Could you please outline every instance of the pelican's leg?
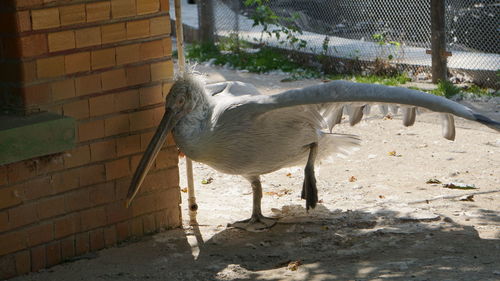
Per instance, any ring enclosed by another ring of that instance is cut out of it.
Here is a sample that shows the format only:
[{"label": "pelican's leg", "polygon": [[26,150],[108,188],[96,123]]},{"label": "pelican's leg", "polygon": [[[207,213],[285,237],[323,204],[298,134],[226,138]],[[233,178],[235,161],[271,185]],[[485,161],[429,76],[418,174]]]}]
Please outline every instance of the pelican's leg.
[{"label": "pelican's leg", "polygon": [[276,219],[271,218],[263,216],[261,210],[262,189],[260,179],[259,177],[253,177],[248,179],[250,180],[253,192],[253,205],[252,214],[251,218],[233,223],[227,226],[234,227],[244,229],[248,231],[259,231],[270,228],[276,224]]},{"label": "pelican's leg", "polygon": [[303,187],[302,191],[301,198],[306,200],[306,209],[309,210],[309,208],[315,208],[318,199],[315,175],[314,168],[314,163],[317,155],[318,147],[318,143],[313,143],[309,145],[310,149],[308,160],[304,172],[304,178]]}]

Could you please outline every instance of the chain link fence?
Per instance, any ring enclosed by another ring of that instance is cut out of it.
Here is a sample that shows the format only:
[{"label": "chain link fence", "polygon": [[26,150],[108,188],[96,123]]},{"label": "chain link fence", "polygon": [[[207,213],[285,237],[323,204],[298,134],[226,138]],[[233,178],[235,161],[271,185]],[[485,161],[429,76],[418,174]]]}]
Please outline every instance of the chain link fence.
[{"label": "chain link fence", "polygon": [[[226,37],[237,34],[240,39],[255,43],[264,40],[267,45],[287,49],[291,49],[312,55],[325,55],[339,60],[339,65],[346,60],[357,61],[369,64],[381,60],[398,66],[414,75],[427,73],[431,65],[431,55],[426,51],[431,49],[431,34],[430,1],[398,0],[278,0],[264,1],[279,18],[293,19],[292,24],[303,32],[296,37],[306,42],[305,47],[298,50],[296,46],[280,43],[278,38],[265,34],[261,25],[254,26],[252,17],[256,7],[247,7],[244,0],[212,0],[213,5],[215,33],[219,36]],[[448,60],[448,68],[453,73],[460,73],[459,77],[467,77],[477,83],[498,87],[498,79],[497,74],[500,68],[500,2],[493,0],[474,1],[470,0],[446,0],[446,27],[447,51],[452,52]]]}]

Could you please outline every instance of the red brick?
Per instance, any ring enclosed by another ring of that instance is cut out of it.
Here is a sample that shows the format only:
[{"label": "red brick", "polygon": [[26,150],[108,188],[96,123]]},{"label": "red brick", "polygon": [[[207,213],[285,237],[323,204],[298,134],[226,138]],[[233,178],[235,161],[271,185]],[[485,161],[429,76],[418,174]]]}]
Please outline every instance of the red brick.
[{"label": "red brick", "polygon": [[130,130],[133,131],[145,129],[154,127],[157,123],[155,120],[155,116],[154,109],[150,109],[148,110],[138,111],[130,114]]},{"label": "red brick", "polygon": [[153,36],[164,35],[169,34],[171,33],[170,18],[167,16],[161,16],[163,17],[159,17],[150,19],[150,35]]},{"label": "red brick", "polygon": [[45,245],[42,245],[31,249],[31,271],[35,272],[46,267],[46,252]]},{"label": "red brick", "polygon": [[90,162],[90,150],[89,145],[82,145],[84,146],[80,146],[68,151],[65,156],[64,161],[64,165],[66,168],[70,168],[78,166],[84,165]]},{"label": "red brick", "polygon": [[91,231],[90,234],[90,247],[91,251],[96,251],[104,248],[105,244],[103,229],[96,229],[98,230]]},{"label": "red brick", "polygon": [[78,255],[82,255],[89,252],[90,248],[89,241],[89,233],[87,232],[79,234],[76,235],[75,244],[75,254]]},{"label": "red brick", "polygon": [[67,55],[65,57],[65,69],[67,74],[77,73],[80,72],[89,71],[90,69],[90,52],[80,52],[82,53],[78,53]]},{"label": "red brick", "polygon": [[157,194],[148,194],[146,195],[140,196],[135,198],[132,205],[131,204],[132,212],[133,216],[135,217],[148,213],[150,213],[156,210],[156,200]]},{"label": "red brick", "polygon": [[0,212],[0,233],[4,232],[9,229],[11,228],[9,224],[9,220],[8,213],[7,211],[4,211]]},{"label": "red brick", "polygon": [[109,140],[93,143],[90,145],[91,153],[91,157],[92,161],[100,161],[107,160],[113,158],[115,158],[117,154],[116,151],[116,144],[114,139],[110,139],[112,140]]},{"label": "red brick", "polygon": [[137,14],[140,15],[154,13],[159,11],[160,5],[159,0],[137,0],[136,6],[137,10]]},{"label": "red brick", "polygon": [[83,186],[91,185],[105,181],[105,170],[104,165],[100,164],[99,164],[87,167],[85,167],[80,169],[80,185]]},{"label": "red brick", "polygon": [[163,82],[162,85],[162,93],[164,100],[167,97],[169,93],[171,88],[172,88],[173,83],[169,83]]},{"label": "red brick", "polygon": [[[61,152],[60,154],[56,154],[45,157],[39,158],[39,160],[37,166],[37,175],[46,175],[53,172],[62,170],[64,168],[63,163],[63,155]],[[62,110],[59,112],[62,113]],[[39,184],[39,182],[36,183]],[[50,111],[53,112],[55,111]]]},{"label": "red brick", "polygon": [[64,56],[55,56],[57,57],[52,57],[40,59],[37,60],[37,74],[39,78],[49,78],[64,75],[65,71],[65,67]]},{"label": "red brick", "polygon": [[28,11],[19,11],[16,13],[16,17],[17,27],[19,32],[23,32],[30,31],[31,29],[31,19],[30,12]]},{"label": "red brick", "polygon": [[131,171],[130,172],[129,158],[125,158],[121,159],[106,163],[106,179],[108,180],[112,180],[130,175]]},{"label": "red brick", "polygon": [[61,241],[61,257],[63,261],[66,260],[67,260],[75,256],[75,237],[71,236]]},{"label": "red brick", "polygon": [[155,160],[155,165],[157,169],[167,168],[172,167],[177,165],[178,161],[178,156],[177,149],[174,147],[170,148],[166,149],[168,150],[161,150]]},{"label": "red brick", "polygon": [[60,242],[55,242],[50,244],[46,245],[46,254],[47,266],[52,266],[60,263],[61,261],[61,251]]},{"label": "red brick", "polygon": [[116,63],[116,59],[115,48],[106,48],[108,49],[97,50],[92,52],[91,58],[92,70],[100,69],[109,67],[113,67]]},{"label": "red brick", "polygon": [[60,20],[59,9],[57,8],[48,8],[50,9],[32,10],[31,14],[33,30],[37,30],[51,28],[59,27],[60,25]]},{"label": "red brick", "polygon": [[11,58],[18,58],[22,57],[24,58],[42,55],[48,52],[47,39],[46,34],[37,34],[33,35],[24,36],[19,38],[13,38],[9,40],[4,38],[5,56]]},{"label": "red brick", "polygon": [[127,33],[125,23],[115,23],[117,24],[112,24],[104,25],[101,27],[102,35],[102,44],[105,44],[118,42],[123,41],[127,39]]},{"label": "red brick", "polygon": [[38,105],[46,103],[50,101],[50,84],[45,83],[47,84],[40,84],[36,85],[28,86],[21,88],[23,99],[25,105]]},{"label": "red brick", "polygon": [[85,141],[104,137],[104,120],[98,120],[94,121],[82,123],[80,123],[78,129],[79,137],[79,141]]},{"label": "red brick", "polygon": [[116,225],[117,239],[118,242],[121,242],[125,240],[129,237],[130,237],[130,232],[128,222],[121,222]]},{"label": "red brick", "polygon": [[[26,160],[28,161],[23,161],[14,163],[7,165],[8,179],[9,183],[15,183],[22,180],[26,180],[36,175],[36,166],[35,162],[31,160]],[[4,196],[0,196],[1,199]]]},{"label": "red brick", "polygon": [[127,178],[123,178],[116,180],[116,184],[115,193],[116,200],[124,200],[126,197],[130,185],[131,179],[131,177],[125,177]]},{"label": "red brick", "polygon": [[83,99],[74,102],[68,103],[63,105],[63,113],[65,116],[69,116],[74,118],[78,120],[81,119],[85,119],[89,117],[89,102],[87,99]]},{"label": "red brick", "polygon": [[70,170],[64,171],[60,173],[54,174],[52,177],[52,187],[55,193],[65,192],[66,191],[74,189],[79,187],[79,170],[78,170],[72,169],[74,170]]},{"label": "red brick", "polygon": [[170,7],[169,6],[169,0],[160,0],[160,7],[161,11],[169,11]]},{"label": "red brick", "polygon": [[54,52],[72,49],[76,48],[75,34],[73,30],[69,30],[71,31],[66,31],[51,33],[48,34],[48,44],[50,52]]},{"label": "red brick", "polygon": [[166,56],[171,56],[172,54],[172,43],[171,38],[164,38],[163,40],[162,38],[163,52],[164,52],[163,55]]},{"label": "red brick", "polygon": [[132,156],[131,157],[131,171],[135,171],[137,168],[142,157],[142,155],[134,155]]},{"label": "red brick", "polygon": [[82,231],[85,231],[93,229],[102,226],[106,224],[106,214],[105,207],[97,207],[99,208],[94,208],[81,212],[81,225]]},{"label": "red brick", "polygon": [[106,119],[105,122],[105,134],[106,136],[110,136],[128,132],[129,130],[129,120],[127,115],[126,114],[122,114]]},{"label": "red brick", "polygon": [[29,249],[21,252],[16,253],[15,258],[16,266],[16,270],[17,274],[26,274],[30,272],[31,270],[31,258]]},{"label": "red brick", "polygon": [[172,61],[164,61],[166,62],[162,62],[151,64],[151,77],[152,81],[156,81],[173,77],[173,65]]},{"label": "red brick", "polygon": [[[126,208],[124,203],[125,202],[121,201],[106,206],[107,224],[112,224],[123,221],[131,217],[132,213],[132,212],[131,208]],[[117,226],[118,236],[120,239],[120,230],[118,225]]]},{"label": "red brick", "polygon": [[162,40],[157,40],[153,41],[147,42],[141,44],[140,47],[141,60],[147,60],[151,59],[160,58],[164,56],[164,52],[163,47]]},{"label": "red brick", "polygon": [[48,242],[54,239],[53,230],[53,224],[51,223],[46,223],[44,224],[38,225],[31,227],[26,230],[27,234],[27,243],[29,247],[35,246],[44,243]]},{"label": "red brick", "polygon": [[59,239],[76,233],[80,231],[81,219],[80,215],[78,214],[70,214],[54,221],[54,233],[55,239]]},{"label": "red brick", "polygon": [[167,228],[168,224],[167,217],[167,212],[164,210],[160,211],[155,213],[155,220],[158,230],[162,230],[166,228]]},{"label": "red brick", "polygon": [[37,208],[38,216],[40,219],[44,219],[62,214],[65,212],[64,196],[58,196],[57,197],[53,197],[42,201],[39,201],[38,204]]},{"label": "red brick", "polygon": [[98,92],[101,91],[101,79],[100,74],[95,74],[86,76],[81,77],[77,77],[75,85],[76,89],[76,95],[80,96]]},{"label": "red brick", "polygon": [[116,228],[114,225],[104,229],[104,239],[106,247],[108,247],[116,245],[117,241],[117,233]]},{"label": "red brick", "polygon": [[89,191],[90,195],[90,201],[92,206],[108,203],[114,201],[115,197],[115,187],[114,182],[109,182],[97,185],[91,187]]},{"label": "red brick", "polygon": [[115,112],[128,110],[134,109],[139,107],[139,94],[138,90],[128,90],[130,91],[120,92],[113,95],[114,99],[114,110]]},{"label": "red brick", "polygon": [[52,88],[52,99],[55,101],[62,100],[74,97],[75,95],[75,80],[73,79],[66,79],[61,81],[55,82],[53,82],[51,86]]},{"label": "red brick", "polygon": [[101,74],[102,84],[102,89],[105,90],[117,89],[122,88],[127,86],[126,74],[124,69],[115,69],[117,70],[113,70],[105,72]]},{"label": "red brick", "polygon": [[[178,183],[178,172],[177,168],[170,168],[172,169],[150,172],[144,180],[142,187],[142,192],[147,192],[152,190],[163,189],[167,188],[172,184],[176,184],[176,178]],[[175,178],[168,178],[173,175],[175,175]]]},{"label": "red brick", "polygon": [[[43,4],[43,0],[19,0],[15,1],[10,1],[12,3],[11,5],[19,8],[24,7],[28,7],[41,5]],[[9,1],[4,1],[8,3]]]},{"label": "red brick", "polygon": [[127,39],[131,40],[132,39],[144,38],[149,36],[150,34],[150,21],[148,20],[142,20],[138,21],[130,21],[126,23],[126,25]]},{"label": "red brick", "polygon": [[30,224],[36,221],[37,221],[37,215],[36,208],[35,204],[28,204],[24,204],[19,206],[8,210],[10,227],[14,229],[24,225]]},{"label": "red brick", "polygon": [[141,136],[141,149],[142,151],[146,150],[147,147],[152,139],[153,136],[155,132],[153,131],[149,131],[151,132],[142,133]]},{"label": "red brick", "polygon": [[[66,209],[68,212],[72,212],[78,210],[84,209],[90,207],[90,201],[89,192],[88,188],[81,188],[81,189],[65,194],[65,199]],[[82,228],[83,226],[83,215],[82,217]]]},{"label": "red brick", "polygon": [[128,155],[140,152],[141,148],[140,141],[140,135],[131,135],[117,140],[117,155],[120,156]]},{"label": "red brick", "polygon": [[116,56],[117,64],[120,65],[132,63],[140,61],[141,52],[140,48],[140,44],[130,44],[132,45],[128,45],[116,47]]},{"label": "red brick", "polygon": [[61,25],[70,25],[75,24],[82,23],[86,22],[86,15],[85,6],[86,5],[82,4],[81,5],[77,5],[63,6],[59,8],[60,14]]},{"label": "red brick", "polygon": [[169,208],[173,209],[178,207],[178,206],[181,202],[180,190],[177,188],[171,188],[166,190],[159,192],[154,195],[156,195],[155,200],[156,198],[156,206],[155,206],[158,210],[160,209]]},{"label": "red brick", "polygon": [[155,219],[155,214],[150,214],[143,217],[143,223],[144,233],[148,234],[151,233],[155,232],[157,229],[156,230]]},{"label": "red brick", "polygon": [[109,114],[114,112],[114,97],[111,93],[107,95],[103,95],[95,97],[89,99],[90,109],[90,116],[100,116]]},{"label": "red brick", "polygon": [[26,82],[32,82],[36,80],[36,74],[37,76],[36,67],[36,62],[34,61],[30,61],[32,62],[22,62],[20,66],[21,66],[21,79]]},{"label": "red brick", "polygon": [[142,219],[140,218],[136,218],[129,221],[131,235],[135,237],[138,237],[143,236],[144,232],[143,228]]},{"label": "red brick", "polygon": [[149,65],[145,64],[147,65],[135,66],[130,66],[126,68],[126,75],[127,85],[130,86],[139,84],[148,83],[150,80],[150,69]]},{"label": "red brick", "polygon": [[17,231],[19,232],[11,232],[3,234],[0,234],[0,256],[2,256],[22,249],[26,248],[26,238],[23,232]]},{"label": "red brick", "polygon": [[99,27],[90,27],[92,28],[78,29],[75,31],[76,47],[81,48],[90,46],[94,46],[101,45],[101,28]]},{"label": "red brick", "polygon": [[112,17],[115,18],[131,17],[136,15],[136,1],[134,0],[111,0],[111,3]]},{"label": "red brick", "polygon": [[36,199],[50,195],[53,191],[52,188],[51,177],[49,176],[44,176],[46,177],[39,178],[31,181],[25,184],[24,185],[24,196],[25,200],[31,200]]},{"label": "red brick", "polygon": [[156,86],[144,88],[141,88],[139,92],[140,100],[140,104],[141,106],[145,106],[157,104],[164,102],[164,100],[162,96],[161,86],[160,85],[156,85]]},{"label": "red brick", "polygon": [[0,186],[4,185],[8,183],[8,179],[7,166],[3,165],[1,166],[0,167]]},{"label": "red brick", "polygon": [[5,209],[3,208],[11,207],[16,205],[21,204],[24,190],[24,186],[22,185],[15,185],[17,186],[13,186],[6,188],[1,188],[0,191],[0,209]]},{"label": "red brick", "polygon": [[181,216],[180,207],[175,207],[177,208],[172,208],[168,210],[167,214],[168,228],[176,228],[181,226],[181,221],[182,223]]},{"label": "red brick", "polygon": [[93,22],[98,21],[107,20],[110,18],[111,10],[110,2],[106,1],[107,2],[88,3],[86,6],[87,22]]}]

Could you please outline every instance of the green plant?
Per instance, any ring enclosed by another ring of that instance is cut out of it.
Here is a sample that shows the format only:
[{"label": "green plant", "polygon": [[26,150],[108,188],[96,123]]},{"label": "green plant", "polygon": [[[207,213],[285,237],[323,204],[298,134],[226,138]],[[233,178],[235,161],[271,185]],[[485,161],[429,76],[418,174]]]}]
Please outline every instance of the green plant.
[{"label": "green plant", "polygon": [[455,95],[460,93],[461,89],[456,86],[452,83],[448,81],[440,81],[437,86],[436,90],[431,90],[430,93],[440,96],[445,96],[443,97],[449,98]]}]

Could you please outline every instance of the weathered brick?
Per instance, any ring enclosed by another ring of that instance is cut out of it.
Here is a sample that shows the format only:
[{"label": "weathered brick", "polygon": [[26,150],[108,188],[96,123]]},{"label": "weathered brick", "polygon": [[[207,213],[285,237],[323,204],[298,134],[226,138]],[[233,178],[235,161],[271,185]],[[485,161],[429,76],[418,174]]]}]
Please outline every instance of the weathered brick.
[{"label": "weathered brick", "polygon": [[132,236],[137,237],[143,236],[144,232],[143,229],[142,218],[135,218],[129,221],[129,223],[130,231]]},{"label": "weathered brick", "polygon": [[105,207],[96,207],[98,208],[94,208],[86,210],[82,212],[81,213],[81,223],[82,231],[85,231],[93,229],[102,226],[106,224],[106,216]]},{"label": "weathered brick", "polygon": [[90,232],[90,247],[91,251],[96,251],[104,248],[105,244],[104,235],[103,229],[97,229]]},{"label": "weathered brick", "polygon": [[39,84],[25,87],[21,88],[21,93],[25,106],[34,105],[38,105],[48,103],[50,100],[50,84],[46,83],[42,84]]},{"label": "weathered brick", "polygon": [[130,175],[131,171],[130,170],[129,158],[123,158],[118,160],[117,160],[106,163],[106,179],[108,180],[112,180],[116,179]]},{"label": "weathered brick", "polygon": [[95,97],[89,99],[90,109],[90,116],[100,116],[112,113],[114,112],[114,96],[113,94],[109,94],[107,95],[103,95]]},{"label": "weathered brick", "polygon": [[130,44],[132,45],[128,45],[116,47],[116,56],[117,64],[120,65],[137,62],[140,60],[140,44]]},{"label": "weathered brick", "polygon": [[108,49],[97,50],[92,52],[91,58],[92,70],[100,69],[109,67],[113,67],[116,63],[115,54],[115,48],[106,48]]},{"label": "weathered brick", "polygon": [[165,62],[160,62],[152,64],[151,65],[151,77],[152,81],[156,81],[164,79],[172,78],[173,76],[173,62],[171,61],[163,61]]},{"label": "weathered brick", "polygon": [[133,204],[131,205],[132,211],[132,215],[135,217],[148,213],[150,213],[156,210],[156,198],[157,194],[148,194],[141,196],[137,196],[134,200]]},{"label": "weathered brick", "polygon": [[104,120],[105,124],[105,136],[110,136],[128,132],[129,130],[129,120],[127,115],[126,114],[122,114]]},{"label": "weathered brick", "polygon": [[52,57],[40,59],[37,60],[37,74],[39,78],[47,78],[60,76],[65,74],[65,69],[64,56],[55,56],[57,57]]},{"label": "weathered brick", "polygon": [[67,238],[62,240],[61,243],[61,257],[63,261],[66,260],[67,260],[75,256],[75,237],[73,236],[71,236]]},{"label": "weathered brick", "polygon": [[61,253],[60,242],[58,241],[46,245],[46,252],[47,266],[52,266],[60,263],[61,261]]},{"label": "weathered brick", "polygon": [[[15,183],[19,181],[28,179],[36,175],[36,165],[34,161],[28,160],[27,161],[23,161],[14,163],[7,165],[8,179],[9,183]],[[20,196],[21,194],[21,189],[20,191],[16,191],[16,196]],[[4,197],[5,196],[0,196],[0,198]],[[1,193],[1,188],[0,191]]]},{"label": "weathered brick", "polygon": [[106,247],[108,247],[116,245],[117,241],[117,233],[116,228],[113,224],[112,226],[106,227],[104,230],[104,239]]},{"label": "weathered brick", "polygon": [[129,227],[128,222],[124,221],[126,222],[121,222],[116,225],[117,237],[117,241],[120,242],[121,242],[129,238],[130,236],[130,231]]},{"label": "weathered brick", "polygon": [[80,231],[81,219],[80,214],[70,214],[54,221],[54,235],[55,239],[59,239],[67,236],[72,235]]},{"label": "weathered brick", "polygon": [[163,100],[161,85],[157,85],[155,86],[144,88],[139,89],[140,103],[141,106],[145,106],[157,104],[164,102],[164,98]]},{"label": "weathered brick", "polygon": [[[90,207],[90,203],[89,190],[88,188],[81,188],[79,189],[71,192],[64,195],[65,199],[66,211],[71,212],[83,209]],[[82,229],[83,227],[83,214],[82,216]]]},{"label": "weathered brick", "polygon": [[79,141],[86,141],[90,140],[104,137],[105,133],[104,128],[104,120],[97,120],[95,121],[87,122],[79,124],[78,129]]},{"label": "weathered brick", "polygon": [[70,25],[74,24],[83,23],[86,21],[86,16],[85,5],[83,4],[79,4],[81,5],[77,5],[63,6],[59,8],[60,17],[61,25]]},{"label": "weathered brick", "polygon": [[171,33],[170,18],[167,16],[160,16],[162,17],[158,17],[150,19],[150,35],[153,36],[164,35],[169,34]]},{"label": "weathered brick", "polygon": [[1,188],[0,191],[0,209],[2,209],[20,204],[22,202],[22,198],[24,189],[23,185],[15,185],[17,186],[13,186],[5,188]]},{"label": "weathered brick", "polygon": [[115,18],[131,17],[136,15],[136,1],[134,0],[111,0],[112,17]]},{"label": "weathered brick", "polygon": [[26,230],[27,236],[27,245],[30,247],[44,243],[48,242],[54,239],[53,230],[53,224],[51,223],[44,223],[46,224],[36,225],[31,227]]},{"label": "weathered brick", "polygon": [[133,154],[141,151],[141,142],[140,135],[133,135],[125,137],[118,139],[117,138],[116,144],[117,154],[119,157],[121,156]]},{"label": "weathered brick", "polygon": [[155,213],[155,222],[158,229],[161,230],[166,229],[168,225],[167,216],[167,211],[163,210],[162,210]]},{"label": "weathered brick", "polygon": [[7,255],[5,256],[0,256],[0,277],[3,281],[4,279],[8,279],[17,275],[16,268],[16,263],[14,255]]},{"label": "weathered brick", "polygon": [[64,165],[66,168],[70,168],[84,165],[89,163],[90,161],[90,150],[89,145],[83,145],[70,150],[66,153],[64,160]]},{"label": "weathered brick", "polygon": [[46,267],[46,250],[45,245],[41,245],[30,249],[32,250],[31,251],[31,271],[35,272],[40,270]]},{"label": "weathered brick", "polygon": [[140,47],[140,52],[142,61],[143,60],[147,60],[151,59],[160,58],[164,56],[163,45],[162,40],[156,40],[154,41],[146,42],[141,44]]},{"label": "weathered brick", "polygon": [[134,109],[138,107],[139,107],[139,95],[138,90],[127,90],[129,91],[120,92],[113,95],[114,99],[114,109],[116,112]]},{"label": "weathered brick", "polygon": [[47,196],[53,193],[52,185],[51,180],[52,180],[50,176],[45,176],[40,178],[32,180],[31,181],[24,184],[24,199],[27,200],[31,200],[36,199]]},{"label": "weathered brick", "polygon": [[105,72],[101,74],[102,85],[102,89],[105,90],[117,89],[122,88],[127,86],[126,75],[125,70],[123,69],[115,69],[117,70],[113,70]]},{"label": "weathered brick", "polygon": [[84,100],[81,100],[69,103],[63,105],[63,113],[65,116],[69,116],[74,118],[77,119],[81,119],[88,118],[89,116],[89,101],[86,99],[82,99]]},{"label": "weathered brick", "polygon": [[134,112],[129,115],[130,117],[130,130],[133,131],[145,129],[154,127],[156,123],[155,120],[155,116],[154,109],[148,109],[150,110],[145,110]]},{"label": "weathered brick", "polygon": [[44,219],[59,215],[64,213],[65,211],[64,196],[58,196],[50,198],[44,200],[37,203],[37,208],[38,216],[40,219]]},{"label": "weathered brick", "polygon": [[75,238],[75,254],[78,255],[82,255],[89,252],[90,248],[89,241],[89,234],[88,232],[84,232],[84,233],[77,234]]},{"label": "weathered brick", "polygon": [[79,171],[75,169],[71,170],[68,170],[52,175],[52,187],[55,193],[59,193],[74,189],[78,187],[79,187]]},{"label": "weathered brick", "polygon": [[105,169],[104,165],[100,164],[99,164],[87,167],[85,167],[80,169],[80,185],[82,186],[86,186],[106,181],[105,180]]},{"label": "weathered brick", "polygon": [[76,47],[75,34],[73,30],[68,30],[70,31],[66,31],[51,33],[48,34],[48,42],[49,50],[50,52],[54,52],[72,49]]},{"label": "weathered brick", "polygon": [[52,99],[55,101],[62,100],[74,97],[75,95],[75,80],[73,79],[64,79],[64,80],[56,82],[51,83],[52,93]]},{"label": "weathered brick", "polygon": [[134,85],[140,84],[147,83],[150,81],[150,67],[147,63],[146,65],[134,66],[128,66],[126,69],[126,75],[127,85],[131,86]]},{"label": "weathered brick", "polygon": [[92,27],[90,28],[78,29],[75,31],[76,47],[79,48],[100,45],[101,43],[101,31],[100,27]]},{"label": "weathered brick", "polygon": [[15,232],[10,232],[2,234],[0,234],[0,256],[2,256],[22,249],[26,248],[26,238],[23,232],[19,231]]},{"label": "weathered brick", "polygon": [[168,209],[167,216],[168,225],[167,228],[175,228],[180,227],[182,222],[181,217],[180,207],[178,205],[177,207]]},{"label": "weathered brick", "polygon": [[125,23],[115,23],[117,24],[112,24],[104,25],[101,27],[102,35],[102,43],[105,44],[118,42],[123,41],[127,39],[127,34],[126,27]]},{"label": "weathered brick", "polygon": [[89,3],[86,5],[87,21],[87,22],[91,22],[107,20],[110,19],[111,10],[111,6],[109,0],[104,2]]},{"label": "weathered brick", "polygon": [[115,199],[115,186],[114,182],[109,182],[97,185],[91,187],[89,191],[91,205],[99,205],[111,202]]},{"label": "weathered brick", "polygon": [[138,21],[131,21],[126,23],[127,37],[127,39],[131,39],[144,38],[149,36],[150,34],[150,21],[148,20],[140,20]]},{"label": "weathered brick", "polygon": [[137,14],[140,15],[153,13],[158,12],[160,8],[160,4],[159,0],[137,0],[136,4]]},{"label": "weathered brick", "polygon": [[[132,212],[131,208],[126,208],[122,200],[119,202],[114,203],[106,205],[107,224],[112,224],[123,221],[131,217],[132,213]],[[120,232],[119,225],[117,225],[118,237],[120,242]]]},{"label": "weathered brick", "polygon": [[150,214],[143,217],[143,225],[144,233],[148,234],[151,233],[155,232],[157,230],[155,222],[155,214]]},{"label": "weathered brick", "polygon": [[9,224],[12,229],[18,228],[18,227],[22,226],[36,222],[38,218],[37,215],[36,208],[34,203],[29,204],[25,204],[12,208],[8,210],[9,218]]},{"label": "weathered brick", "polygon": [[91,160],[95,162],[98,161],[109,160],[107,159],[115,158],[117,154],[116,151],[116,144],[114,139],[110,139],[112,140],[107,140],[90,144],[91,156]]},{"label": "weathered brick", "polygon": [[16,19],[17,27],[19,32],[23,32],[30,31],[31,29],[31,19],[30,12],[28,11],[18,11],[16,14]]},{"label": "weathered brick", "polygon": [[59,27],[60,25],[60,20],[59,9],[57,8],[50,8],[46,9],[34,10],[31,11],[32,23],[33,30],[37,30],[51,28]]},{"label": "weathered brick", "polygon": [[70,74],[80,72],[89,71],[90,69],[90,52],[82,52],[78,53],[72,54],[65,56],[65,69],[67,74]]},{"label": "weathered brick", "polygon": [[31,258],[29,249],[21,252],[16,253],[15,258],[16,266],[16,270],[17,274],[26,274],[30,272],[31,270]]},{"label": "weathered brick", "polygon": [[19,41],[14,43],[14,47],[15,49],[9,52],[9,49],[6,50],[6,56],[11,57],[19,58],[20,57],[24,57],[22,58],[37,56],[45,54],[48,52],[48,43],[46,34],[34,34],[32,35],[24,36],[19,38]]},{"label": "weathered brick", "polygon": [[85,95],[98,92],[101,91],[101,79],[100,74],[93,74],[87,76],[79,77],[77,78],[75,83],[76,95],[78,96]]}]

